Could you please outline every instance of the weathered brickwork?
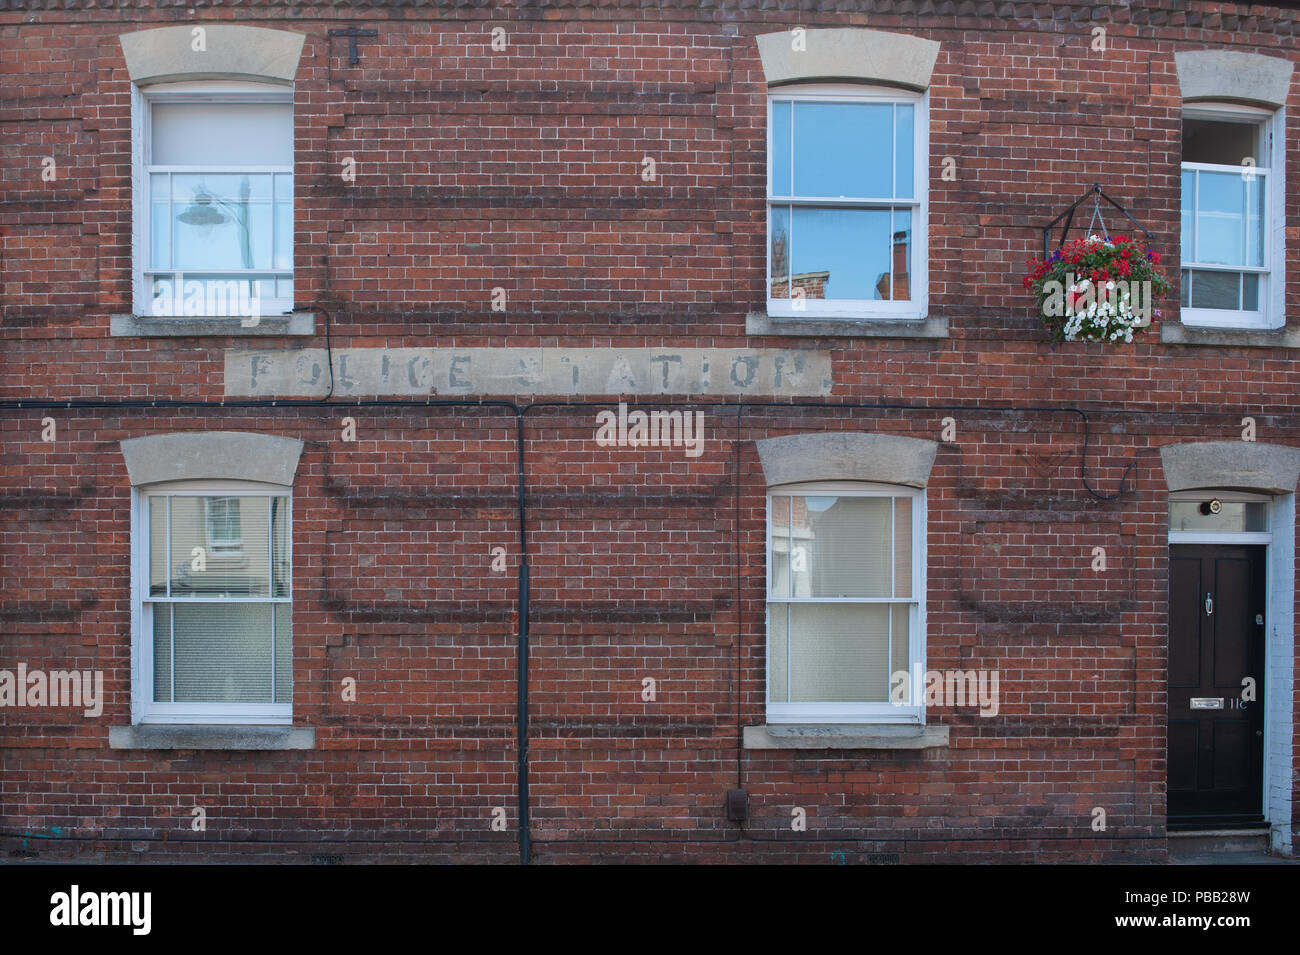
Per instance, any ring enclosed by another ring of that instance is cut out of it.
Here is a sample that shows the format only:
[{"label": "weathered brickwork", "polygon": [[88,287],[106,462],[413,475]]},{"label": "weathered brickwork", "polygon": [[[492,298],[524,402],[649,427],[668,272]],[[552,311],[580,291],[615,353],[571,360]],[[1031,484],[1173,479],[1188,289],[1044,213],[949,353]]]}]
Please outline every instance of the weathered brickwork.
[{"label": "weathered brickwork", "polygon": [[[1164,301],[1154,329],[1132,346],[1050,345],[1019,279],[1041,246],[1041,225],[1098,181],[1148,228],[1177,276],[1181,104],[1173,51],[1221,47],[1295,59],[1300,10],[1219,3],[906,3],[634,7],[556,2],[505,13],[440,4],[182,6],[0,3],[0,594],[0,668],[103,670],[104,712],[0,707],[0,845],[15,858],[517,861],[516,680],[520,554],[516,415],[508,406],[424,405],[419,394],[385,406],[229,404],[228,355],[324,348],[327,316],[333,349],[807,349],[830,353],[831,392],[771,398],[772,389],[701,397],[707,438],[698,458],[674,448],[606,448],[593,441],[597,411],[618,406],[618,393],[502,394],[501,398],[569,403],[522,416],[531,651],[528,730],[532,857],[537,861],[893,861],[1164,860],[1169,500],[1157,450],[1170,442],[1236,440],[1251,415],[1260,442],[1300,447],[1299,372],[1290,349],[1162,345],[1158,324],[1178,321],[1177,294]],[[744,750],[741,732],[764,721],[766,488],[754,441],[785,434],[856,429],[941,442],[927,491],[927,667],[1000,671],[999,714],[941,705],[926,716],[951,731],[947,747],[921,751]],[[131,489],[118,442],[137,435],[206,430],[283,435],[306,442],[293,487],[293,724],[315,728],[315,749],[278,752],[111,750],[108,727],[131,723]],[[119,34],[188,23],[243,23],[306,35],[294,90],[296,306],[317,316],[312,338],[110,336],[110,317],[131,312],[131,94]],[[941,42],[930,94],[929,312],[950,322],[946,339],[748,336],[745,315],[765,308],[766,86],[754,36],[796,26],[896,30]],[[1287,324],[1300,322],[1300,189],[1286,195]],[[1300,183],[1300,83],[1287,107],[1286,176]],[[749,820],[729,821],[723,797],[738,787],[750,793]],[[128,407],[15,407],[81,399],[136,402]],[[372,29],[352,67],[342,26]],[[622,395],[633,407],[661,408],[688,395]],[[206,407],[148,407],[148,400],[210,402]],[[191,830],[192,807],[206,807],[207,831]],[[1091,50],[1093,26],[1106,27],[1107,51]],[[791,831],[793,808],[806,810],[807,832]],[[1093,572],[1094,547],[1107,549],[1107,571]],[[343,417],[355,418],[356,441],[342,441]]]}]

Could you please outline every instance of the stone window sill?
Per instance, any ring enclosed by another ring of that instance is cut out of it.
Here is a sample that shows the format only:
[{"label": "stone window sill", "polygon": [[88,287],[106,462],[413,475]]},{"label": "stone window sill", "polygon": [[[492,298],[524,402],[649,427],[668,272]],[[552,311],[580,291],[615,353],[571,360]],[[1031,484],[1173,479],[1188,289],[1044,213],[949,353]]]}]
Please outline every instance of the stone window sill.
[{"label": "stone window sill", "polygon": [[254,725],[137,724],[137,725],[109,727],[109,746],[113,749],[136,750],[306,750],[315,748],[315,730],[309,727]]},{"label": "stone window sill", "polygon": [[1300,329],[1288,327],[1267,330],[1216,328],[1184,325],[1175,321],[1161,322],[1160,331],[1161,343],[1200,346],[1300,349]]},{"label": "stone window sill", "polygon": [[160,317],[123,314],[112,315],[110,319],[110,334],[119,337],[272,336],[309,336],[315,333],[314,312],[295,312],[291,314],[261,317],[256,325],[245,327],[240,317]]},{"label": "stone window sill", "polygon": [[837,750],[920,750],[946,747],[949,742],[949,727],[936,725],[916,726],[857,724],[782,724],[744,727],[743,744],[745,749],[764,750],[794,749]]},{"label": "stone window sill", "polygon": [[948,319],[931,315],[921,320],[843,319],[822,319],[774,317],[762,312],[749,312],[746,317],[746,333],[752,335],[834,337],[937,339],[948,337]]}]

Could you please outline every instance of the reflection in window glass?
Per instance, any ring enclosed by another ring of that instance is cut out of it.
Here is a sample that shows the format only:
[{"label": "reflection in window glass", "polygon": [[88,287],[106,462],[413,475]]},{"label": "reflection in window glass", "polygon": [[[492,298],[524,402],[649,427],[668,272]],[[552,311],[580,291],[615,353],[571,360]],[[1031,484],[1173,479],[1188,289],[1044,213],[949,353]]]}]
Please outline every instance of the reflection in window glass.
[{"label": "reflection in window glass", "polygon": [[1198,185],[1195,236],[1197,261],[1206,264],[1240,265],[1244,263],[1246,191],[1242,176],[1238,173],[1218,173],[1199,171],[1196,176]]},{"label": "reflection in window glass", "polygon": [[292,305],[293,230],[293,127],[292,104],[269,102],[173,102],[160,99],[149,103],[148,166],[144,172],[148,206],[148,244],[142,268],[147,305],[153,314],[173,316],[244,316],[288,311]]},{"label": "reflection in window glass", "polygon": [[[772,298],[867,300],[907,300],[911,298],[912,242],[912,212],[908,209],[772,207],[771,292]],[[789,288],[791,271],[795,286]]]},{"label": "reflection in window glass", "polygon": [[802,197],[893,198],[893,105],[885,103],[805,102],[793,102],[793,134],[792,139],[793,195]]},{"label": "reflection in window glass", "polygon": [[877,302],[911,300],[918,183],[916,148],[916,106],[910,102],[773,98],[769,164],[769,298],[798,304],[812,301]]},{"label": "reflection in window glass", "polygon": [[776,703],[888,703],[891,674],[909,669],[917,603],[913,583],[913,499],[910,495],[818,494],[773,494],[770,499],[769,556],[769,701]]},{"label": "reflection in window glass", "polygon": [[1268,269],[1267,228],[1267,201],[1270,179],[1262,135],[1264,127],[1260,121],[1235,121],[1189,118],[1184,121],[1180,252],[1182,263],[1180,302],[1185,307],[1226,312],[1258,312],[1261,305],[1261,286]]},{"label": "reflection in window glass", "polygon": [[1266,532],[1268,528],[1266,502],[1221,501],[1219,513],[1213,513],[1209,505],[1213,498],[1207,497],[1205,501],[1173,501],[1170,506],[1170,526],[1172,531]]},{"label": "reflection in window glass", "polygon": [[772,206],[770,212],[769,220],[770,238],[770,285],[769,298],[791,298],[789,282],[790,216],[790,208],[786,206]]},{"label": "reflection in window glass", "polygon": [[916,171],[914,167],[915,139],[915,108],[910,104],[895,104],[895,127],[894,131],[895,151],[895,162],[894,166],[895,178],[893,195],[900,198],[912,198],[914,195]]},{"label": "reflection in window glass", "polygon": [[793,217],[793,242],[792,271],[803,292],[811,299],[888,299],[890,295],[890,209],[836,209],[795,207]]},{"label": "reflection in window glass", "polygon": [[147,552],[149,591],[142,608],[152,626],[153,700],[160,703],[289,703],[291,690],[291,619],[290,510],[288,497],[278,495],[157,493],[148,495],[149,537]]},{"label": "reflection in window glass", "polygon": [[211,497],[206,499],[208,546],[215,552],[237,550],[242,546],[241,527],[241,497]]}]

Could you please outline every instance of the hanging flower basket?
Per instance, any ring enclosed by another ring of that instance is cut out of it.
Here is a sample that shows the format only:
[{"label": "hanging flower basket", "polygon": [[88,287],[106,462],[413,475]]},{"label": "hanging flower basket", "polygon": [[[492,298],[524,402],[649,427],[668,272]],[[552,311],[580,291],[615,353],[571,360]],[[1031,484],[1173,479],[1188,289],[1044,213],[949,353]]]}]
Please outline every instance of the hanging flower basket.
[{"label": "hanging flower basket", "polygon": [[1051,333],[1054,342],[1088,342],[1129,343],[1150,325],[1152,316],[1161,314],[1153,306],[1171,287],[1159,267],[1160,253],[1122,234],[1113,238],[1095,234],[1068,242],[1045,259],[1030,259],[1027,264],[1031,271],[1023,280],[1024,289],[1034,292],[1039,315]]},{"label": "hanging flower basket", "polygon": [[[1149,241],[1152,235],[1122,206],[1096,184],[1043,228],[1043,259],[1029,259],[1030,272],[1023,280],[1024,288],[1035,294],[1039,314],[1055,342],[1084,342],[1128,343],[1150,325],[1152,316],[1161,314],[1154,307],[1155,301],[1169,291],[1169,285],[1159,267],[1160,254],[1138,240],[1122,235],[1110,238],[1103,216],[1102,201],[1125,217]],[[1091,198],[1092,214],[1086,237],[1066,242],[1077,210]],[[1049,252],[1052,229],[1064,222],[1057,251]]]}]

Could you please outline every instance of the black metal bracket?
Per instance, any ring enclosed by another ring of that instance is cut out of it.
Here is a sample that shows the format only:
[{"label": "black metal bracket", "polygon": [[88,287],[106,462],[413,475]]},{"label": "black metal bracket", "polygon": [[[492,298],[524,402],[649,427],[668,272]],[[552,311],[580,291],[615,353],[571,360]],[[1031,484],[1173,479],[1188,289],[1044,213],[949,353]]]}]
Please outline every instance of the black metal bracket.
[{"label": "black metal bracket", "polygon": [[[1155,238],[1122,206],[1104,192],[1099,184],[1094,183],[1088,191],[1043,228],[1043,256],[1045,260],[1050,254],[1051,231],[1060,221],[1065,220],[1058,248],[1063,247],[1078,207],[1092,197],[1094,204],[1094,213],[1099,217],[1101,200],[1104,200],[1121,213],[1151,241]],[[1105,230],[1104,221],[1102,225]]]},{"label": "black metal bracket", "polygon": [[328,29],[328,38],[347,37],[349,41],[349,66],[359,66],[359,55],[357,45],[358,38],[377,37],[377,30],[367,30],[351,27],[344,29]]}]

